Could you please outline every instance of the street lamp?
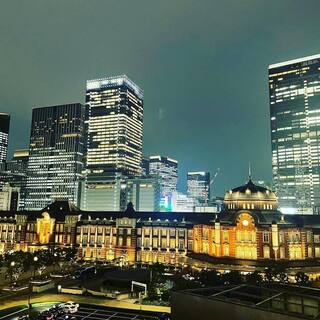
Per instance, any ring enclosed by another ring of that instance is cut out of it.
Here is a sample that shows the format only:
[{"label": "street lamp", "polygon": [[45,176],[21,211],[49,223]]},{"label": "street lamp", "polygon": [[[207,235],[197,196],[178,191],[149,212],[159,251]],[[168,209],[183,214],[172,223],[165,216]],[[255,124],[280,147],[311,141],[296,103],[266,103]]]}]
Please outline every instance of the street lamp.
[{"label": "street lamp", "polygon": [[[10,274],[11,276],[11,285],[13,285],[12,281],[13,283],[13,270],[11,270]],[[15,261],[11,261],[10,266],[12,268],[13,269],[15,265]]]},{"label": "street lamp", "polygon": [[35,277],[36,268],[35,264],[37,263],[38,259],[38,258],[39,257],[35,256],[33,258],[34,265],[33,263],[33,278],[31,276],[29,279],[29,287],[28,300],[28,304],[29,318],[30,320],[31,314],[31,309],[32,307],[31,302],[31,298],[32,288],[31,283],[32,279],[36,278]]},{"label": "street lamp", "polygon": [[55,252],[53,256],[54,256],[54,272],[56,272],[57,259],[58,255],[56,252]]}]

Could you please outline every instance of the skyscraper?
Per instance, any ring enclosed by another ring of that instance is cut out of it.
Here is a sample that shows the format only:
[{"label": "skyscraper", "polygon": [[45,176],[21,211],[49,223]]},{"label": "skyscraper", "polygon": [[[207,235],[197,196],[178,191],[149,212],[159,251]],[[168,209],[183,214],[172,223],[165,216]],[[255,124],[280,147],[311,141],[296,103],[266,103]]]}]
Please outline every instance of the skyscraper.
[{"label": "skyscraper", "polygon": [[284,212],[295,212],[306,213],[319,212],[320,200],[320,54],[270,65],[269,69],[270,114],[271,120],[272,163],[274,184],[279,198],[279,203]]},{"label": "skyscraper", "polygon": [[159,155],[155,156],[150,156],[149,159],[150,160],[149,165],[149,172],[150,176],[155,176],[159,181],[160,189],[160,193],[162,201],[162,206],[167,207],[163,209],[168,210],[171,202],[172,194],[177,191],[178,169],[178,161],[168,157],[164,157]]},{"label": "skyscraper", "polygon": [[188,172],[187,175],[187,194],[188,198],[194,199],[195,206],[200,206],[207,205],[209,204],[210,196],[210,173],[208,172],[204,172],[200,171],[202,172]]},{"label": "skyscraper", "polygon": [[12,187],[9,183],[6,183],[0,192],[0,211],[17,211],[21,209],[19,205],[20,201],[20,188],[16,187]]},{"label": "skyscraper", "polygon": [[123,196],[125,200],[125,206],[122,210],[126,209],[128,203],[131,202],[133,206],[136,211],[155,212],[160,212],[160,190],[158,180],[155,178],[138,177],[140,178],[132,178],[126,179],[125,184],[121,186],[123,190],[125,189]]},{"label": "skyscraper", "polygon": [[29,157],[29,149],[25,150],[15,150],[13,157],[11,161],[7,162],[0,163],[0,190],[2,190],[5,184],[9,184],[11,188],[14,187],[19,189],[19,199],[18,197],[19,202],[18,206],[22,211],[25,207],[26,191],[27,173],[27,169]]},{"label": "skyscraper", "polygon": [[141,171],[142,146],[143,124],[143,90],[141,89],[125,75],[119,76],[87,81],[86,106],[86,124],[87,130],[86,153],[86,171],[85,182],[82,194],[82,208],[86,210],[120,210],[119,189],[124,178],[140,175]]},{"label": "skyscraper", "polygon": [[79,183],[82,177],[84,145],[84,106],[79,103],[37,108],[33,109],[32,117],[30,141],[30,152],[28,164],[28,174],[26,192],[26,209],[40,209],[51,203],[55,199],[66,199],[76,205],[78,204]]},{"label": "skyscraper", "polygon": [[149,175],[150,159],[147,157],[142,157],[142,161],[141,166],[142,170],[141,175],[143,176],[147,176]]},{"label": "skyscraper", "polygon": [[0,113],[0,162],[4,162],[6,161],[8,145],[8,141],[10,122],[10,115],[5,113]]}]

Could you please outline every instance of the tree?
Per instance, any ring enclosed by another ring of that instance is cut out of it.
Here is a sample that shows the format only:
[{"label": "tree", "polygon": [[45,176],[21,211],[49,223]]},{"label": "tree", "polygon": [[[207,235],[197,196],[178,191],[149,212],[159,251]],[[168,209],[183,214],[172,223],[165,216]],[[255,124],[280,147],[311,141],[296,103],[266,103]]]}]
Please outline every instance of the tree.
[{"label": "tree", "polygon": [[306,286],[310,284],[309,278],[308,274],[307,276],[304,272],[297,272],[295,276],[296,283],[301,286]]},{"label": "tree", "polygon": [[246,282],[250,284],[258,285],[262,283],[263,278],[260,272],[256,271],[255,271],[251,273],[249,273],[246,277]]},{"label": "tree", "polygon": [[72,261],[76,259],[77,254],[77,250],[74,248],[66,248],[62,251],[64,251],[64,257],[66,261]]},{"label": "tree", "polygon": [[222,276],[223,283],[227,285],[230,284],[234,285],[237,284],[241,284],[243,281],[242,277],[239,271],[233,270],[227,273],[224,273]]},{"label": "tree", "polygon": [[210,271],[204,270],[199,275],[199,280],[203,285],[208,286],[218,286],[222,284],[222,280],[220,274],[215,270],[208,270]]},{"label": "tree", "polygon": [[150,280],[148,292],[148,296],[150,300],[157,300],[159,297],[160,293],[159,286],[164,280],[163,274],[165,271],[165,265],[158,263],[149,266],[150,276]]},{"label": "tree", "polygon": [[289,282],[288,277],[285,266],[279,265],[281,266],[276,266],[273,270],[273,275],[274,279],[275,279],[280,282],[280,283],[285,284]]},{"label": "tree", "polygon": [[275,281],[284,284],[288,283],[289,281],[285,265],[278,265],[273,268],[266,268],[264,272],[264,281],[265,281],[270,283]]},{"label": "tree", "polygon": [[269,283],[273,282],[273,272],[271,268],[266,268],[264,272],[264,281],[268,282]]}]

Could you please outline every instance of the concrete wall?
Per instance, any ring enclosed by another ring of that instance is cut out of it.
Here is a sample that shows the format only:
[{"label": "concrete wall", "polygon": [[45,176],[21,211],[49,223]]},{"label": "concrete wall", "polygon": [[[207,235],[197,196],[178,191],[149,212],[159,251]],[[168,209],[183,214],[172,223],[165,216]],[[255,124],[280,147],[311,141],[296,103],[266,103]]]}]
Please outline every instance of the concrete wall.
[{"label": "concrete wall", "polygon": [[54,288],[55,285],[54,282],[48,282],[48,283],[41,285],[37,285],[33,284],[32,289],[33,292],[40,293],[48,290],[52,288]]}]

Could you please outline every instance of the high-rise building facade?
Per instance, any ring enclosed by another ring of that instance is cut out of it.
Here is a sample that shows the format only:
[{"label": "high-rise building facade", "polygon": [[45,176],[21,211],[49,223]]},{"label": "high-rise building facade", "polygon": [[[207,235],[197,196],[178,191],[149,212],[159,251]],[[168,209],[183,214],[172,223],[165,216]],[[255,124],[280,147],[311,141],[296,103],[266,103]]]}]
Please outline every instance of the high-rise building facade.
[{"label": "high-rise building facade", "polygon": [[29,155],[29,149],[24,149],[22,150],[15,150],[13,157],[11,161],[7,162],[0,163],[0,190],[3,190],[4,185],[8,184],[12,187],[19,189],[19,199],[18,197],[19,202],[18,206],[21,211],[25,208],[26,190],[27,174],[27,170]]},{"label": "high-rise building facade", "polygon": [[210,173],[201,171],[202,172],[188,172],[187,175],[187,194],[188,198],[194,199],[195,205],[196,206],[205,206],[209,204],[210,198]]},{"label": "high-rise building facade", "polygon": [[164,157],[159,155],[155,156],[149,156],[149,172],[150,176],[154,176],[159,180],[161,201],[161,208],[171,212],[170,206],[171,207],[172,194],[177,191],[178,171],[178,161],[168,157]]},{"label": "high-rise building facade", "polygon": [[13,157],[10,163],[10,165],[13,171],[19,173],[27,173],[27,170],[29,158],[29,149],[18,149],[14,151]]},{"label": "high-rise building facade", "polygon": [[5,113],[0,113],[0,162],[5,162],[7,157],[8,141],[9,134],[10,120],[10,115]]},{"label": "high-rise building facade", "polygon": [[79,186],[82,177],[84,148],[84,106],[79,103],[70,104],[37,108],[33,109],[32,117],[30,141],[30,152],[27,171],[28,173],[26,191],[27,193],[25,207],[30,210],[36,210],[47,205],[56,199],[65,199],[78,206]]},{"label": "high-rise building facade", "polygon": [[269,83],[271,128],[272,162],[274,185],[279,198],[279,204],[284,212],[312,213],[319,212],[320,200],[320,54],[270,65],[269,69]]},{"label": "high-rise building facade", "polygon": [[150,166],[150,159],[147,157],[142,157],[141,170],[142,168],[141,175],[144,176],[148,176],[150,172],[149,168]]},{"label": "high-rise building facade", "polygon": [[139,87],[125,75],[87,81],[86,106],[86,126],[87,130],[86,153],[86,162],[85,181],[82,192],[81,207],[85,210],[120,210],[119,188],[126,177],[139,176],[141,172],[142,148],[143,122],[143,90]]},{"label": "high-rise building facade", "polygon": [[160,188],[158,180],[159,179],[153,178],[138,177],[140,178],[132,178],[126,179],[125,183],[122,187],[122,192],[125,202],[125,207],[122,208],[123,212],[130,201],[136,211],[149,212],[160,212]]},{"label": "high-rise building facade", "polygon": [[172,206],[172,211],[175,212],[194,212],[195,210],[195,202],[193,198],[190,198],[185,194],[178,192],[173,192],[172,194],[172,198],[171,202]]},{"label": "high-rise building facade", "polygon": [[16,187],[13,187],[6,183],[0,192],[0,211],[12,211],[14,212],[20,209],[19,205],[20,201],[19,202],[20,194],[20,188]]}]

